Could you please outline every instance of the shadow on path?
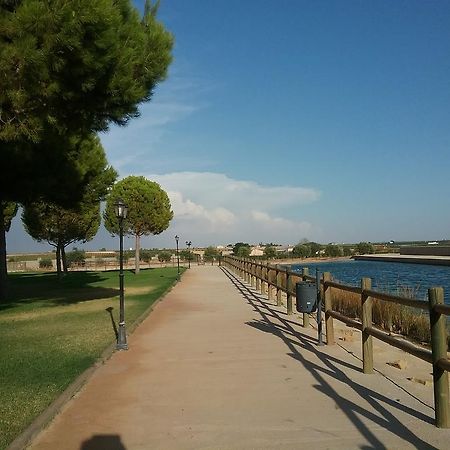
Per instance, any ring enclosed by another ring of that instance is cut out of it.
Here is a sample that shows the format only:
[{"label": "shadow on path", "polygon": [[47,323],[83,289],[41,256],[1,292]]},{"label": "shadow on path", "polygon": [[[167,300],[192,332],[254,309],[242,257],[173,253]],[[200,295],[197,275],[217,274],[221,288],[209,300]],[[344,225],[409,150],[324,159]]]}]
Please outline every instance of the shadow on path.
[{"label": "shadow on path", "polygon": [[83,442],[79,450],[126,450],[126,448],[122,442],[120,435],[94,435],[88,440]]},{"label": "shadow on path", "polygon": [[[382,449],[387,448],[360,418],[363,417],[380,426],[419,449],[437,449],[413,433],[410,429],[398,420],[384,405],[391,407],[422,421],[433,424],[433,418],[424,414],[357,383],[350,378],[340,367],[344,367],[361,372],[360,368],[329,355],[315,345],[316,340],[307,335],[297,331],[293,328],[292,324],[299,325],[283,317],[284,314],[272,309],[262,296],[244,283],[233,274],[222,266],[222,270],[246,300],[262,318],[246,323],[262,332],[270,333],[279,338],[284,342],[291,352],[287,354],[304,366],[314,377],[318,383],[315,388],[335,401],[340,408],[371,445],[362,447],[364,449]],[[337,393],[323,375],[326,375],[346,384],[361,397],[361,404],[368,403],[378,414],[367,410]],[[324,367],[311,361],[304,356],[305,352],[309,352],[320,360]]]}]

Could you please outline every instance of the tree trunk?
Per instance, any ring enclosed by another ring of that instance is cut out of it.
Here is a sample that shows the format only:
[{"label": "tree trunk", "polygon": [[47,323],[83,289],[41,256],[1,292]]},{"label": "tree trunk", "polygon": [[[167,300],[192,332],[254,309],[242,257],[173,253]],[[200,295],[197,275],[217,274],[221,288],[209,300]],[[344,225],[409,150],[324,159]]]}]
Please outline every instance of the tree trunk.
[{"label": "tree trunk", "polygon": [[61,245],[58,241],[56,248],[56,257],[57,273],[58,279],[61,279],[62,274],[61,265]]},{"label": "tree trunk", "polygon": [[1,200],[0,202],[0,302],[5,301],[7,297],[7,265],[6,242],[6,232],[4,224],[4,215]]},{"label": "tree trunk", "polygon": [[135,237],[135,274],[138,274],[140,270],[140,237],[141,236],[137,235]]},{"label": "tree trunk", "polygon": [[61,254],[62,266],[64,274],[67,274],[68,272],[67,261],[65,249],[65,246],[61,244]]}]

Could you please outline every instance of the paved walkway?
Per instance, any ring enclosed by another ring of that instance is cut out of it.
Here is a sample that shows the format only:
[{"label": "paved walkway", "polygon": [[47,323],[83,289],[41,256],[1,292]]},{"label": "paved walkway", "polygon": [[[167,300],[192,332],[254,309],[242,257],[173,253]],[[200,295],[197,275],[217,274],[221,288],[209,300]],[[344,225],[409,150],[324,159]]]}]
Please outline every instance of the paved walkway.
[{"label": "paved walkway", "polygon": [[450,430],[438,430],[432,425],[433,415],[432,409],[380,374],[366,375],[361,373],[360,362],[352,353],[337,345],[330,348],[316,346],[315,330],[302,330],[295,316],[289,316],[217,266],[193,267],[141,325],[129,339],[130,351],[116,353],[99,369],[76,397],[70,401],[49,427],[37,437],[31,448],[37,450],[242,449],[351,449],[450,448]]}]

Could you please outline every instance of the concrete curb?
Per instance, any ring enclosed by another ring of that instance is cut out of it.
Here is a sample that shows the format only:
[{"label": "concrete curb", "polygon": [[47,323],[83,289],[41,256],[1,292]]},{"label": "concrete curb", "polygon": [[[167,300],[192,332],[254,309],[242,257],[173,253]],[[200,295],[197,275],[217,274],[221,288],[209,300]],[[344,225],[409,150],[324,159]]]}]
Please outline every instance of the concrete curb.
[{"label": "concrete curb", "polygon": [[[111,358],[116,349],[116,343],[114,341],[103,351],[99,358],[94,364],[79,375],[51,404],[38,416],[32,422],[5,450],[22,450],[28,447],[32,441],[61,411],[66,404],[77,394],[93,375],[98,368],[105,364],[107,360]],[[128,335],[132,334],[138,327],[148,316],[156,306],[160,302],[164,299],[169,292],[181,281],[184,271],[180,275],[180,280],[176,282],[165,291],[161,295],[158,299],[143,312],[130,326],[127,331]]]}]

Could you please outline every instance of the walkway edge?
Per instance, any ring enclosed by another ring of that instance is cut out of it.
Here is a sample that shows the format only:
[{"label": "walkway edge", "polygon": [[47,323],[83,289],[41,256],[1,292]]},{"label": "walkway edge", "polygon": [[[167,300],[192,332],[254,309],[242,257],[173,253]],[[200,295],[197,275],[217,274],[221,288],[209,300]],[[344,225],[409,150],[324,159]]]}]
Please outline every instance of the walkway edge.
[{"label": "walkway edge", "polygon": [[[106,363],[111,357],[116,349],[116,344],[114,341],[104,350],[97,361],[90,367],[83,372],[54,400],[41,414],[37,416],[27,428],[19,435],[15,439],[5,450],[24,450],[31,442],[60,412],[63,408],[81,389],[90,379],[99,367]],[[145,310],[130,326],[127,331],[127,335],[131,335],[137,328],[148,316],[160,301],[161,302],[167,295],[181,280],[181,278],[160,295],[160,297]]]}]

